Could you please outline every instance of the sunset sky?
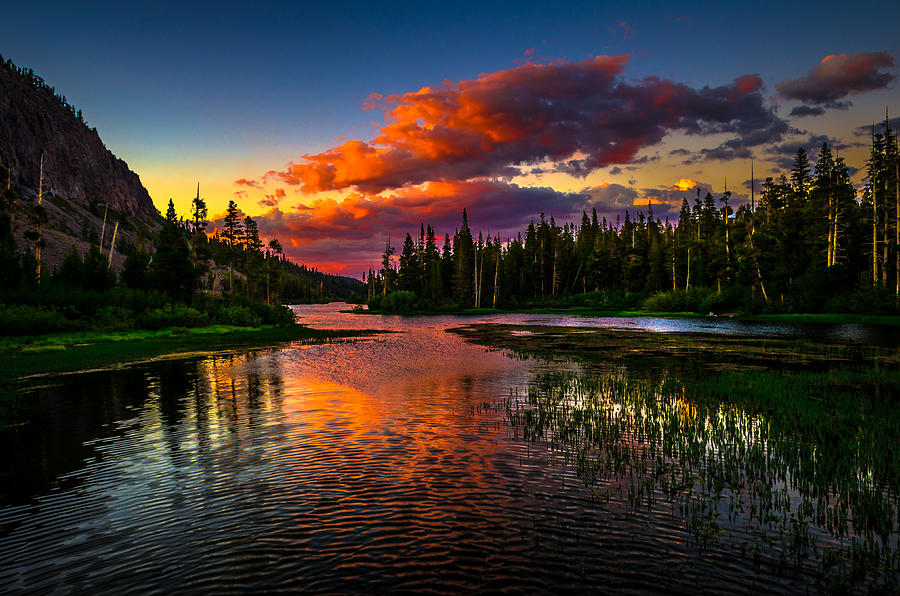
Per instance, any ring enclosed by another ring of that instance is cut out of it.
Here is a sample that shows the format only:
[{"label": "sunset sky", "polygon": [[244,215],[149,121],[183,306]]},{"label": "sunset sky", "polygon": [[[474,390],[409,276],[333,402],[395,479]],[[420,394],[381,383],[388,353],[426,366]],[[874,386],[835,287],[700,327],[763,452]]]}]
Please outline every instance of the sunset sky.
[{"label": "sunset sky", "polygon": [[826,140],[854,167],[863,169],[870,123],[899,114],[900,5],[890,2],[697,4],[645,3],[448,3],[439,8],[423,3],[291,3],[141,3],[126,11],[117,3],[39,5],[19,2],[2,10],[0,51],[21,66],[31,67],[79,108],[110,149],[136,170],[161,211],[170,197],[185,216],[198,181],[213,215],[221,216],[230,198],[258,220],[264,236],[278,235],[291,258],[330,272],[358,276],[376,262],[389,234],[397,245],[423,221],[452,234],[466,206],[473,229],[507,237],[543,212],[560,222],[580,220],[582,209],[610,218],[653,201],[655,215],[676,217],[683,196],[696,197],[695,186],[721,193],[725,183],[739,197],[748,197],[751,157],[757,182],[786,168],[800,145],[813,153]]}]

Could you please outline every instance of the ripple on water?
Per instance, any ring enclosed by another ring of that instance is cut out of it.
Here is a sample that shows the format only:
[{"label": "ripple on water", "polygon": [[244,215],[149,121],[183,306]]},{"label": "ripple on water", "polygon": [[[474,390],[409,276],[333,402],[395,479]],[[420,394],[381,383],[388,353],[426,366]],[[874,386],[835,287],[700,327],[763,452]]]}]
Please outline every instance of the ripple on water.
[{"label": "ripple on water", "polygon": [[[310,592],[455,591],[592,591],[693,593],[703,591],[753,592],[758,572],[728,545],[703,551],[690,544],[684,518],[663,498],[653,508],[632,510],[621,497],[603,498],[590,491],[553,448],[516,438],[504,422],[505,410],[481,405],[507,399],[511,387],[526,387],[539,363],[517,360],[467,344],[443,329],[473,320],[450,316],[424,319],[339,316],[333,306],[303,308],[305,320],[318,327],[385,327],[401,332],[357,343],[281,348],[265,351],[140,365],[126,369],[65,377],[58,385],[30,390],[42,407],[40,418],[9,447],[20,458],[0,485],[0,590],[23,592],[228,592],[302,588]],[[789,592],[798,589],[797,578],[767,578],[766,591]],[[586,326],[586,318],[530,317],[545,323]],[[682,322],[654,323],[666,330]]]}]

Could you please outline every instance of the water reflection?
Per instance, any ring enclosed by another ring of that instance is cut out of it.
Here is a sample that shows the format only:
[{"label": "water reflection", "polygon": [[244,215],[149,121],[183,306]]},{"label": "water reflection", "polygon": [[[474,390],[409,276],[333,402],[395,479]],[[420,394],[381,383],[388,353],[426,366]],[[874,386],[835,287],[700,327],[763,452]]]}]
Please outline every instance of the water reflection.
[{"label": "water reflection", "polygon": [[[764,417],[716,417],[684,393],[651,413],[625,392],[591,414],[605,417],[590,434],[575,424],[575,406],[552,418],[519,419],[555,375],[586,375],[579,365],[515,359],[475,346],[444,330],[472,318],[355,317],[338,313],[334,305],[302,308],[304,320],[320,327],[388,328],[398,332],[355,343],[282,346],[264,350],[146,364],[37,382],[24,391],[39,404],[16,432],[0,435],[6,457],[0,466],[0,591],[120,593],[126,590],[207,592],[300,589],[316,592],[414,590],[603,591],[695,593],[699,591],[794,592],[816,583],[809,565],[792,574],[772,575],[773,568],[739,551],[749,529],[728,519],[724,497],[710,506],[707,497],[748,485],[750,476],[724,461],[760,462],[771,474],[751,477],[796,496],[803,469],[792,465],[792,448],[813,454],[820,443],[781,439]],[[808,458],[801,460],[842,479],[856,469],[884,476],[884,461],[829,469]],[[778,561],[778,547],[774,547],[761,559]]]},{"label": "water reflection", "polygon": [[[684,377],[667,372],[656,377],[622,367],[615,372],[540,373],[525,393],[506,400],[507,421],[516,434],[559,453],[597,499],[627,503],[631,510],[667,510],[684,519],[690,540],[700,549],[729,547],[752,559],[754,566],[770,566],[782,573],[810,570],[818,587],[843,591],[868,583],[896,589],[900,564],[897,524],[900,507],[894,438],[898,420],[897,407],[876,405],[879,417],[867,412],[868,398],[831,394],[838,406],[809,408],[806,398],[783,391],[792,381],[766,371],[717,373],[705,378]],[[764,412],[747,408],[760,402],[744,398],[756,391],[772,391],[786,402]],[[869,375],[844,371],[839,382],[871,383]],[[714,394],[725,384],[731,389],[728,400]],[[823,375],[813,373],[800,381],[820,381]],[[841,407],[852,403],[857,412],[841,412]],[[749,391],[741,391],[751,375],[755,377]],[[885,374],[896,385],[897,375]]]}]

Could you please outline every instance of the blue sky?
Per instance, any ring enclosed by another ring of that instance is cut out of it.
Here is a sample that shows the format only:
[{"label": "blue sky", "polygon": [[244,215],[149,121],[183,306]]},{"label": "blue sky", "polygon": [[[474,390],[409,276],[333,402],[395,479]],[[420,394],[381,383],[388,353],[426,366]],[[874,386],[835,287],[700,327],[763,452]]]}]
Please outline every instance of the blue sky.
[{"label": "blue sky", "polygon": [[[349,139],[370,142],[383,124],[383,111],[360,108],[370,94],[401,94],[511,69],[526,61],[579,63],[598,55],[629,56],[620,80],[637,84],[645,77],[668,79],[695,89],[728,85],[741,75],[758,74],[763,85],[759,93],[793,128],[805,131],[781,142],[819,135],[845,139],[857,125],[882,117],[886,105],[900,113],[896,84],[850,95],[854,106],[813,118],[793,119],[786,116],[796,102],[777,95],[776,82],[806,76],[828,54],[882,52],[900,58],[899,5],[872,2],[797,4],[758,2],[734,6],[724,3],[487,3],[313,3],[140,3],[45,4],[16,3],[3,8],[0,51],[21,66],[30,66],[80,109],[108,146],[139,174],[159,207],[173,196],[184,213],[197,179],[214,212],[221,212],[228,200],[238,195],[246,212],[263,215],[270,206],[258,204],[257,187],[240,196],[234,180],[256,177],[340,145]],[[710,162],[684,167],[669,160],[668,153],[682,144],[696,152],[704,143],[673,130],[662,143],[644,147],[638,155],[661,155],[655,163],[615,175],[600,169],[585,178],[518,179],[519,186],[547,186],[566,193],[606,183],[635,189],[662,188],[683,177],[713,185],[727,175],[737,182],[745,168],[744,163]],[[323,263],[329,244],[316,248],[301,240],[293,256]],[[319,196],[288,186],[290,201],[307,206]],[[353,188],[343,188],[320,196],[342,201]],[[766,171],[764,146],[752,150]],[[848,160],[858,162],[863,150],[848,149]]]}]

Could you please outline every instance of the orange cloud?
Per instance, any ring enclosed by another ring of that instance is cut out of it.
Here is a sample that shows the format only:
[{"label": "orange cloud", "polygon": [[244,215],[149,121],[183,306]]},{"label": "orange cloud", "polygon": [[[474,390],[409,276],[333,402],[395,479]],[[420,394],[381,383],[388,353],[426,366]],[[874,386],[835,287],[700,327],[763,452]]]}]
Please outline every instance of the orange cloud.
[{"label": "orange cloud", "polygon": [[682,191],[686,191],[691,190],[699,186],[699,183],[689,178],[682,178],[672,186],[674,190]]},{"label": "orange cloud", "polygon": [[667,205],[671,204],[669,201],[660,199],[659,197],[653,196],[646,196],[638,199],[634,199],[633,204],[635,206],[647,206],[648,204],[663,205]]},{"label": "orange cloud", "polygon": [[424,87],[417,91],[386,96],[371,95],[363,107],[385,109],[383,126],[372,141],[350,140],[318,154],[308,154],[282,171],[271,171],[264,177],[300,187],[305,194],[353,188],[368,195],[429,181],[458,181],[487,176],[508,177],[519,174],[519,166],[546,161],[559,161],[582,155],[573,166],[582,175],[604,165],[629,163],[641,149],[659,143],[671,129],[693,134],[734,133],[757,144],[780,139],[787,126],[766,106],[759,91],[763,82],[757,75],[746,75],[723,87],[695,89],[672,81],[649,76],[634,85],[621,79],[628,56],[599,56],[579,62],[529,63],[511,69],[480,75],[477,79]]}]

